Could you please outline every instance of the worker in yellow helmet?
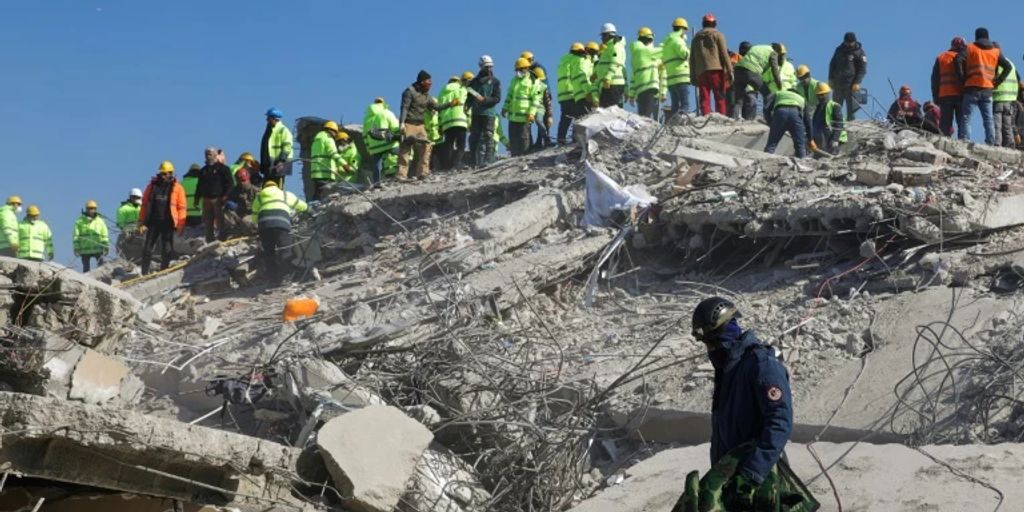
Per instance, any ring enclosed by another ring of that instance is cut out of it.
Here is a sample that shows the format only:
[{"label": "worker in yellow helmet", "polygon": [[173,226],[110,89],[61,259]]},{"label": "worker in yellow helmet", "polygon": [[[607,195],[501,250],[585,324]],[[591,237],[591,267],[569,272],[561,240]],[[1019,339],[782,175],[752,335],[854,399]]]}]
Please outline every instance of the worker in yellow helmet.
[{"label": "worker in yellow helmet", "polygon": [[362,164],[360,153],[347,132],[343,130],[339,130],[336,137],[336,143],[342,162],[340,172],[340,178],[350,183],[358,183],[358,172]]},{"label": "worker in yellow helmet", "polygon": [[690,112],[690,89],[691,85],[690,62],[690,51],[687,39],[688,21],[681,17],[675,19],[672,24],[672,30],[662,41],[661,45],[662,53],[661,57],[664,68],[664,74],[671,104],[670,115],[674,116],[679,113],[686,114]]},{"label": "worker in yellow helmet", "polygon": [[515,61],[515,76],[510,84],[502,110],[502,116],[508,118],[508,134],[510,141],[509,149],[512,156],[520,156],[526,154],[530,146],[530,127],[535,120],[536,112],[536,105],[534,99],[534,82],[530,76],[530,62],[524,58],[520,58]]},{"label": "worker in yellow helmet", "polygon": [[292,248],[292,216],[307,211],[308,205],[293,194],[282,189],[273,180],[267,180],[252,205],[252,220],[256,223],[269,281],[272,286],[278,286],[282,284],[288,263],[286,252]]},{"label": "worker in yellow helmet", "polygon": [[661,56],[662,52],[661,48],[654,45],[654,33],[649,27],[642,27],[638,32],[637,40],[630,45],[631,65],[631,73],[630,88],[626,95],[630,104],[637,104],[637,112],[642,116],[657,120],[660,109],[660,105],[666,95],[667,89]]},{"label": "worker in yellow helmet", "polygon": [[16,257],[18,252],[19,244],[18,225],[17,214],[21,213],[22,209],[22,201],[20,197],[11,195],[7,200],[5,205],[0,208],[0,256]]},{"label": "worker in yellow helmet", "polygon": [[52,233],[47,223],[40,219],[40,209],[35,205],[31,205],[27,210],[25,217],[18,227],[19,242],[18,257],[24,259],[35,261],[54,260],[54,251]]},{"label": "worker in yellow helmet", "polygon": [[343,162],[337,147],[336,138],[340,127],[333,121],[323,123],[322,129],[315,137],[311,146],[310,155],[310,177],[313,183],[313,200],[319,200],[323,198],[324,187],[335,181],[340,177],[338,170],[342,166]]},{"label": "worker in yellow helmet", "polygon": [[90,200],[85,204],[85,208],[75,223],[73,234],[73,248],[75,256],[81,258],[83,268],[83,272],[89,272],[91,260],[95,258],[97,266],[103,265],[103,260],[109,251],[109,235],[107,226],[104,220],[98,213],[98,206],[96,201]]}]

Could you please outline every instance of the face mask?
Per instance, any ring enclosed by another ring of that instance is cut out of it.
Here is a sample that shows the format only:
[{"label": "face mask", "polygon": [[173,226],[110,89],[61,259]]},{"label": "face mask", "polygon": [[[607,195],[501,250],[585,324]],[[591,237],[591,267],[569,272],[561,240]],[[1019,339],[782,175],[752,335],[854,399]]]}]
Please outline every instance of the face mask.
[{"label": "face mask", "polygon": [[21,214],[23,209],[21,205],[19,205],[15,208],[15,212]]},{"label": "face mask", "polygon": [[525,71],[519,70],[521,71],[516,71],[516,73],[517,77],[521,78],[525,78],[527,74]]}]

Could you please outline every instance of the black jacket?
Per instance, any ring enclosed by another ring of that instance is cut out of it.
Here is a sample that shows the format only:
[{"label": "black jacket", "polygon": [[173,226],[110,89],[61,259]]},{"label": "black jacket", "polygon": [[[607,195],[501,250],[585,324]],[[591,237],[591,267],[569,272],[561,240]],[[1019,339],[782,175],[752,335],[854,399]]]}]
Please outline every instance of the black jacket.
[{"label": "black jacket", "polygon": [[198,198],[218,198],[227,196],[234,184],[230,168],[224,164],[217,162],[213,164],[206,165],[200,169],[198,179],[195,197],[198,202]]},{"label": "black jacket", "polygon": [[474,95],[470,94],[467,99],[467,104],[472,110],[474,116],[486,115],[493,117],[497,115],[495,107],[501,102],[501,83],[493,74],[489,75],[485,75],[480,73],[469,83],[468,87],[481,95],[483,99],[478,101]]},{"label": "black jacket", "polygon": [[856,42],[853,47],[847,47],[845,43],[839,45],[836,49],[830,63],[829,70],[829,81],[835,86],[837,84],[849,85],[862,83],[867,71],[867,58],[860,42]]},{"label": "black jacket", "polygon": [[[1000,52],[998,62],[998,66],[1003,70],[993,81],[994,87],[998,87],[1008,77],[1012,63]],[[967,49],[958,54],[954,62],[956,69],[961,81],[966,81],[966,73],[965,66],[967,55]],[[995,47],[993,43],[988,39],[979,39],[972,43],[979,47],[987,50]],[[979,89],[976,87],[965,87],[965,90],[974,90]]]}]

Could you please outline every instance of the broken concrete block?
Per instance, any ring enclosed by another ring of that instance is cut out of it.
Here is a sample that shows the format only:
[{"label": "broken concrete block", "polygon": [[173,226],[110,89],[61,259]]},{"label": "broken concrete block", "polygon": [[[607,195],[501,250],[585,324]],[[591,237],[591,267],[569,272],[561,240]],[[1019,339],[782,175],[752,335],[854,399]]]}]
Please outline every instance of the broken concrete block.
[{"label": "broken concrete block", "polygon": [[885,186],[889,181],[889,177],[890,171],[889,166],[874,162],[861,162],[854,170],[857,182],[870,186]]},{"label": "broken concrete block", "polygon": [[77,399],[89,404],[101,404],[120,396],[122,380],[129,374],[129,369],[118,361],[91,350],[87,350],[77,364],[71,378],[71,387],[68,397],[72,399]]},{"label": "broken concrete block", "polygon": [[680,146],[670,155],[682,158],[692,163],[697,163],[720,166],[731,169],[739,167],[745,167],[753,164],[755,160],[741,158],[695,148]]},{"label": "broken concrete block", "polygon": [[930,146],[913,146],[906,149],[902,152],[902,156],[907,159],[924,163],[931,165],[941,166],[947,163],[951,158],[949,154]]},{"label": "broken concrete block", "polygon": [[373,323],[375,314],[373,309],[367,304],[363,302],[358,302],[350,307],[345,313],[345,322],[349,325],[369,325]]},{"label": "broken concrete block", "polygon": [[163,302],[157,302],[147,307],[138,313],[139,320],[146,323],[154,323],[164,318],[168,312],[168,306]]},{"label": "broken concrete block", "polygon": [[415,475],[397,510],[399,512],[435,511],[440,512],[484,512],[491,495],[483,487],[474,474],[471,467],[450,451],[435,442],[423,455],[417,466]]},{"label": "broken concrete block", "polygon": [[940,168],[935,166],[915,167],[898,166],[893,168],[890,177],[890,181],[901,184],[905,186],[919,186],[931,184],[940,172]]},{"label": "broken concrete block", "polygon": [[215,317],[206,317],[204,321],[202,335],[205,338],[209,338],[214,335],[223,323],[219,318]]},{"label": "broken concrete block", "polygon": [[372,406],[331,419],[321,428],[317,437],[317,445],[333,480],[343,496],[352,498],[345,506],[360,512],[391,512],[399,503],[411,478],[415,475],[420,460],[433,440],[433,434],[424,426],[406,415],[399,409],[387,406]]}]

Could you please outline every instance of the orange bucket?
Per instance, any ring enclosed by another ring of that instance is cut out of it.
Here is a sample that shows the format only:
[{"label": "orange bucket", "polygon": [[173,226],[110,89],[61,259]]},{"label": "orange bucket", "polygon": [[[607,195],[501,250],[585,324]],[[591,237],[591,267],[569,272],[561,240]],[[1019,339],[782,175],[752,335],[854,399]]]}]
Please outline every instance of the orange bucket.
[{"label": "orange bucket", "polygon": [[290,299],[286,301],[283,314],[283,322],[292,322],[298,319],[312,316],[318,311],[319,304],[318,298],[302,297]]}]

